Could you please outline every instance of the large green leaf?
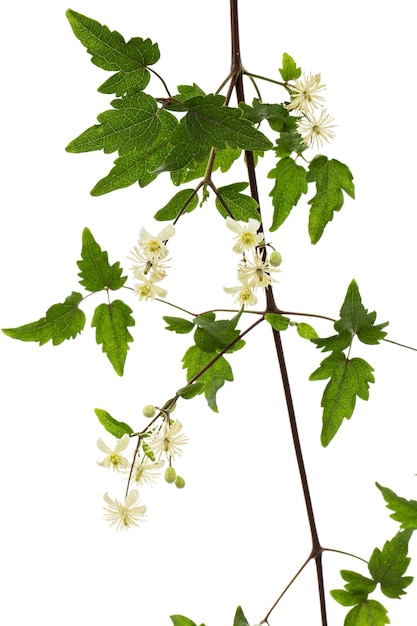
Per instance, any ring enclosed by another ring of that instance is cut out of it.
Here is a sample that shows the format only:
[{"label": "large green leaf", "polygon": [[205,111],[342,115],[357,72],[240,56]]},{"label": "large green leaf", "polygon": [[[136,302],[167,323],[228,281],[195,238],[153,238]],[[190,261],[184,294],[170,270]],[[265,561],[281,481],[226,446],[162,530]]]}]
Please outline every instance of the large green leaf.
[{"label": "large green leaf", "polygon": [[407,555],[408,551],[408,543],[414,530],[409,528],[396,534],[392,540],[385,543],[382,550],[375,548],[368,565],[369,570],[374,580],[380,583],[382,592],[388,597],[393,598],[399,598],[406,593],[404,589],[413,582],[413,577],[409,576],[403,576],[411,560]]},{"label": "large green leaf", "polygon": [[80,278],[80,284],[90,291],[95,292],[105,289],[118,290],[126,283],[127,276],[122,277],[122,270],[118,261],[111,266],[108,261],[108,256],[107,252],[101,250],[101,248],[94,238],[90,230],[85,228],[82,235],[82,260],[76,263],[81,271],[79,274]]},{"label": "large green leaf", "polygon": [[83,330],[86,318],[84,312],[77,307],[83,298],[81,294],[73,291],[72,294],[65,299],[64,303],[55,304],[48,309],[45,316],[38,321],[15,328],[3,329],[3,332],[8,336],[23,341],[35,341],[42,345],[51,340],[53,345],[58,345],[67,339],[74,338]]},{"label": "large green leaf", "polygon": [[101,304],[95,310],[92,322],[92,326],[96,328],[96,338],[97,344],[102,344],[102,351],[106,353],[114,369],[119,376],[123,375],[125,361],[129,347],[128,343],[134,341],[127,328],[135,324],[134,318],[130,315],[132,311],[123,301],[117,300],[109,304]]},{"label": "large green leaf", "polygon": [[296,164],[294,160],[288,156],[280,160],[275,168],[269,172],[268,177],[275,179],[274,187],[269,195],[272,196],[272,200],[274,208],[273,221],[270,230],[275,231],[287,218],[291,210],[298,202],[302,194],[307,192],[308,188],[306,180],[306,170],[301,166]]},{"label": "large green leaf", "polygon": [[98,90],[103,93],[115,93],[121,95],[129,90],[142,90],[147,86],[150,76],[147,66],[155,64],[160,56],[158,45],[153,43],[149,40],[136,37],[126,43],[123,37],[116,31],[112,31],[95,20],[69,9],[66,14],[75,35],[86,48],[88,53],[92,55],[91,61],[96,65],[104,70],[116,72],[116,74],[109,78]]}]

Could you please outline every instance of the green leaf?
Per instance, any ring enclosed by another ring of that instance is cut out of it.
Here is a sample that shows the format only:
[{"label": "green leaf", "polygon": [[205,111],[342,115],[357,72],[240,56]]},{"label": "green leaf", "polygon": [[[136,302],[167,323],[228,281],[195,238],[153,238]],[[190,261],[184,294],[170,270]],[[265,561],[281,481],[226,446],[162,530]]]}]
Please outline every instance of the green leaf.
[{"label": "green leaf", "polygon": [[287,329],[290,322],[290,319],[281,315],[277,314],[266,314],[265,319],[275,330],[282,331]]},{"label": "green leaf", "polygon": [[186,334],[192,331],[194,327],[194,323],[182,318],[166,316],[163,316],[164,321],[169,325],[166,328],[167,330],[175,332],[179,334]]},{"label": "green leaf", "polygon": [[308,148],[308,144],[304,143],[302,135],[297,132],[293,131],[291,132],[281,132],[276,144],[275,152],[278,157],[285,157],[289,156],[294,152],[300,154]]},{"label": "green leaf", "polygon": [[280,160],[275,168],[269,172],[268,177],[275,179],[275,185],[269,195],[272,196],[272,200],[274,208],[273,220],[269,231],[275,231],[287,218],[291,210],[298,202],[302,194],[307,192],[308,188],[306,180],[307,171],[301,166],[296,164],[292,158],[285,157]]},{"label": "green leaf", "polygon": [[171,615],[170,618],[175,626],[196,626],[195,622],[194,622],[190,619],[184,616],[180,615]]},{"label": "green leaf", "polygon": [[374,325],[376,317],[376,312],[369,313],[362,304],[358,286],[355,280],[352,280],[348,288],[345,299],[340,311],[340,320],[334,324],[335,330],[340,333],[346,332],[352,334],[356,334],[363,343],[376,345],[385,337],[387,333],[381,330],[388,325],[388,322],[378,325]]},{"label": "green leaf", "polygon": [[286,82],[297,79],[301,76],[302,70],[296,66],[294,59],[287,53],[283,53],[282,63],[282,67],[279,71],[283,80]]},{"label": "green leaf", "polygon": [[207,313],[193,319],[193,323],[197,326],[194,336],[195,343],[205,352],[215,352],[225,349],[239,337],[240,331],[235,328],[240,318],[241,313],[237,314],[232,320],[215,320],[215,313]]},{"label": "green leaf", "polygon": [[117,72],[98,89],[102,93],[115,93],[120,96],[129,90],[143,90],[148,84],[150,76],[147,66],[155,64],[159,60],[160,54],[157,44],[153,44],[150,39],[143,40],[137,36],[126,43],[123,37],[116,31],[111,32],[107,26],[103,26],[98,22],[69,9],[66,14],[75,35],[86,48],[88,53],[92,55],[91,61],[96,65],[104,70]]},{"label": "green leaf", "polygon": [[58,345],[67,339],[74,338],[83,330],[86,318],[84,312],[77,307],[83,298],[81,294],[73,291],[72,294],[65,299],[64,303],[52,305],[47,311],[45,316],[38,321],[15,328],[3,329],[3,333],[12,338],[24,341],[32,341],[39,342],[40,347],[52,339],[52,345]]},{"label": "green leaf", "polygon": [[399,496],[393,491],[376,483],[377,488],[380,490],[387,504],[387,507],[395,512],[389,516],[401,524],[401,528],[406,529],[406,528],[417,529],[417,500],[408,500]]},{"label": "green leaf", "polygon": [[90,127],[75,139],[67,146],[66,151],[73,153],[80,153],[98,150],[102,150],[106,153],[111,153],[117,150],[120,156],[128,155],[132,151],[142,147],[145,149],[155,141],[161,129],[161,121],[156,100],[150,95],[141,92],[122,99],[113,100],[111,104],[114,108],[98,115],[98,120],[101,124]]},{"label": "green leaf", "polygon": [[188,132],[186,125],[186,118],[183,118],[173,131],[169,139],[170,145],[170,150],[165,159],[155,170],[156,174],[164,171],[177,171],[187,167],[193,168],[197,165],[208,159],[211,147],[210,146]]},{"label": "green leaf", "polygon": [[235,614],[233,626],[249,626],[249,623],[246,618],[241,607],[239,606],[238,606]]},{"label": "green leaf", "polygon": [[318,338],[318,335],[314,328],[310,325],[306,323],[297,323],[296,325],[297,333],[298,333],[300,337],[310,340],[317,338]]},{"label": "green leaf", "polygon": [[315,182],[317,192],[315,196],[308,202],[311,206],[309,218],[309,233],[311,241],[314,244],[318,242],[322,235],[325,227],[329,221],[333,220],[333,213],[340,210],[344,202],[343,191],[345,191],[350,197],[354,198],[354,186],[352,180],[352,174],[347,166],[334,159],[328,160],[324,155],[319,155],[310,163],[309,170],[306,178],[307,182]]},{"label": "green leaf", "polygon": [[390,623],[385,607],[377,601],[367,599],[357,606],[356,606],[347,614],[344,622],[344,626],[383,626]]},{"label": "green leaf", "polygon": [[252,122],[253,124],[257,124],[266,119],[273,130],[280,133],[295,131],[297,127],[297,119],[291,116],[286,108],[280,104],[269,104],[262,102],[258,99],[254,99],[251,106],[245,103],[240,103],[239,106],[243,112],[245,118]]},{"label": "green leaf", "polygon": [[355,572],[347,570],[341,570],[341,576],[346,582],[344,590],[333,590],[329,592],[335,600],[344,606],[353,606],[367,599],[368,595],[376,589],[376,582]]},{"label": "green leaf", "polygon": [[133,429],[127,424],[119,421],[115,419],[105,410],[96,408],[94,411],[98,418],[100,422],[104,427],[107,431],[119,439],[125,434],[129,434],[133,433]]},{"label": "green leaf", "polygon": [[119,376],[123,375],[125,361],[129,347],[128,343],[134,340],[127,329],[130,326],[135,325],[135,319],[130,315],[132,311],[122,300],[117,300],[109,304],[101,304],[95,310],[92,322],[92,326],[96,328],[96,340],[97,344],[103,344],[102,351],[106,353],[114,369]]},{"label": "green leaf", "polygon": [[[216,397],[217,391],[223,386],[226,381],[233,381],[233,374],[230,365],[222,355],[198,378],[198,382],[204,383],[204,392],[209,406],[214,412],[218,412]],[[206,367],[208,366],[213,359],[217,356],[216,352],[212,353],[206,352],[200,349],[197,345],[193,345],[188,349],[183,358],[183,368],[187,370],[187,381],[190,381]]]},{"label": "green leaf", "polygon": [[380,583],[382,592],[388,597],[393,598],[399,598],[405,593],[404,588],[411,584],[414,578],[410,576],[404,577],[402,576],[405,572],[411,560],[407,555],[409,540],[414,530],[410,528],[396,534],[392,540],[385,543],[382,551],[377,548],[374,550],[368,565],[370,573],[375,581]]},{"label": "green leaf", "polygon": [[[241,183],[234,183],[217,189],[218,194],[226,205],[235,220],[247,222],[251,218],[258,220],[260,220],[260,215],[258,211],[258,203],[251,196],[240,193],[248,187],[248,183],[243,182]],[[215,203],[218,210],[223,217],[227,217],[229,215],[220,201],[218,197],[216,197]]]},{"label": "green leaf", "polygon": [[198,395],[204,391],[204,384],[199,382],[195,382],[179,389],[176,393],[179,396],[185,399],[191,399],[197,395]]},{"label": "green leaf", "polygon": [[127,276],[122,277],[122,271],[119,262],[109,265],[107,252],[101,250],[100,246],[95,240],[90,230],[85,228],[82,235],[82,250],[81,254],[82,260],[77,262],[78,267],[82,271],[78,274],[81,278],[79,282],[89,291],[94,292],[100,291],[104,289],[116,290],[121,288],[127,280]]},{"label": "green leaf", "polygon": [[115,160],[115,165],[106,177],[100,180],[91,191],[92,196],[99,196],[113,191],[118,189],[127,187],[138,181],[140,187],[144,187],[153,181],[158,175],[157,169],[165,160],[171,148],[170,140],[171,136],[178,124],[176,118],[171,114],[166,111],[161,111],[158,117],[161,124],[160,130],[158,136],[152,144],[144,144],[137,147],[124,156],[120,157]]},{"label": "green leaf", "polygon": [[310,380],[319,380],[331,377],[324,391],[321,404],[323,408],[323,426],[321,436],[321,442],[323,446],[327,446],[336,434],[344,419],[351,419],[356,403],[356,396],[366,401],[369,396],[369,383],[374,383],[373,369],[367,362],[359,358],[348,359],[343,352],[334,352],[325,359],[317,370],[311,374]]},{"label": "green leaf", "polygon": [[159,221],[174,220],[185,207],[184,213],[193,211],[198,206],[198,194],[192,189],[185,189],[180,191],[162,208],[154,215],[155,219]]}]

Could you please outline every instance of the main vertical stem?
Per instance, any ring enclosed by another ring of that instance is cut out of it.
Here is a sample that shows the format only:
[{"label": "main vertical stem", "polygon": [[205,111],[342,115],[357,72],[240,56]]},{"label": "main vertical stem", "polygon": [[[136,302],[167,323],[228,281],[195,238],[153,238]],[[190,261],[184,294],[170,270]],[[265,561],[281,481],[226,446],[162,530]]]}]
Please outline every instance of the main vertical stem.
[{"label": "main vertical stem", "polygon": [[[305,466],[300,441],[289,379],[279,330],[272,329],[282,380],[295,453],[301,481],[312,540],[312,548],[310,557],[315,559],[321,611],[322,626],[327,626],[327,617],[322,565],[322,549],[319,540]],[[240,50],[239,23],[238,16],[238,0],[230,0],[231,34],[231,51],[232,55],[231,64],[232,79],[235,89],[238,102],[245,102],[242,73],[243,69]],[[259,196],[256,177],[254,160],[252,152],[245,152],[248,175],[252,197],[258,202],[260,216]],[[272,289],[268,286],[267,293],[267,310],[274,313],[278,310],[275,304]]]}]

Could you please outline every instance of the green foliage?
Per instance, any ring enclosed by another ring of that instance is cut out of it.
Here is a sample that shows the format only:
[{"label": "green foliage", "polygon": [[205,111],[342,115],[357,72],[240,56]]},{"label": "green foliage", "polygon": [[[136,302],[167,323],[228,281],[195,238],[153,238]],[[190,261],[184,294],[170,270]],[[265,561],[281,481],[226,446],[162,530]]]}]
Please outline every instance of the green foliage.
[{"label": "green foliage", "polygon": [[376,485],[381,492],[387,504],[387,507],[395,512],[390,517],[401,524],[401,528],[405,529],[409,528],[417,531],[417,500],[408,500],[399,496],[393,491],[376,483]]},{"label": "green foliage", "polygon": [[198,204],[198,196],[194,189],[184,189],[175,194],[175,195],[168,203],[155,214],[155,219],[161,221],[173,220],[184,210],[185,213],[190,212],[196,208]]},{"label": "green foliage", "polygon": [[291,132],[296,130],[297,126],[297,122],[296,118],[291,116],[286,108],[281,104],[267,104],[255,98],[252,102],[252,106],[245,103],[240,103],[240,107],[243,112],[245,118],[255,124],[260,124],[263,120],[267,120],[271,128],[275,131],[280,133],[285,132]]},{"label": "green foliage", "polygon": [[104,427],[107,431],[119,439],[125,434],[129,434],[133,433],[133,429],[127,424],[119,421],[115,419],[105,410],[96,408],[94,411],[100,422]]},{"label": "green foliage", "polygon": [[306,177],[307,173],[304,167],[297,165],[293,159],[288,156],[283,158],[278,162],[276,167],[269,172],[268,177],[275,179],[274,187],[269,195],[272,196],[272,200],[274,208],[273,221],[270,230],[275,231],[285,220],[288,216],[291,210],[298,202],[302,194],[307,192],[308,188]]},{"label": "green foliage", "polygon": [[198,395],[204,391],[204,384],[200,382],[196,382],[188,385],[177,390],[176,394],[184,399],[191,399],[197,395]]},{"label": "green foliage", "polygon": [[319,241],[328,222],[332,220],[334,211],[339,211],[343,205],[344,200],[343,191],[354,199],[354,186],[352,181],[353,177],[348,167],[335,159],[329,160],[324,155],[319,155],[311,161],[306,177],[307,182],[315,182],[317,194],[308,202],[311,206],[309,218],[309,233],[311,241],[314,244]]},{"label": "green foliage", "polygon": [[180,615],[171,615],[170,618],[175,626],[198,626],[192,620],[184,616]]},{"label": "green foliage", "polygon": [[[247,222],[251,218],[259,220],[260,219],[260,215],[258,211],[258,203],[251,196],[240,193],[248,187],[248,183],[243,182],[241,183],[234,183],[217,189],[218,194],[235,220]],[[216,207],[223,217],[227,217],[229,214],[225,209],[218,196],[216,199]]]},{"label": "green foliage", "polygon": [[[210,353],[202,349],[195,344],[188,349],[183,358],[183,368],[187,369],[187,382],[198,376],[198,381],[204,384],[201,393],[203,390],[209,406],[214,412],[218,412],[216,396],[218,390],[223,386],[226,381],[233,381],[233,373],[230,365],[223,356],[219,357],[217,352]],[[202,370],[203,374],[199,375]]]},{"label": "green foliage", "polygon": [[122,36],[116,31],[111,32],[107,27],[94,20],[69,9],[66,14],[75,35],[86,48],[88,53],[92,55],[91,61],[96,65],[104,70],[117,72],[97,89],[102,93],[110,94],[114,93],[118,96],[133,90],[143,90],[148,84],[150,76],[147,66],[155,64],[159,60],[160,54],[157,44],[153,44],[149,39],[143,40],[137,36],[126,43]]},{"label": "green foliage", "polygon": [[387,615],[387,611],[383,605],[377,601],[368,599],[353,608],[347,615],[344,622],[344,626],[383,626],[390,623],[390,621]]},{"label": "green foliage", "polygon": [[65,299],[64,303],[59,303],[52,306],[48,309],[45,316],[38,321],[15,328],[3,329],[3,332],[9,337],[23,341],[30,341],[39,342],[40,347],[52,339],[52,345],[58,345],[67,339],[74,338],[83,330],[86,318],[84,312],[77,307],[83,298],[82,295],[76,292],[72,292],[72,294]]},{"label": "green foliage", "polygon": [[134,340],[127,329],[130,326],[135,325],[135,319],[131,316],[132,310],[122,300],[117,300],[109,304],[101,304],[95,310],[92,322],[92,326],[96,328],[96,338],[97,344],[103,344],[102,351],[105,352],[114,369],[119,376],[123,375],[125,361],[129,347],[128,343]]},{"label": "green foliage", "polygon": [[361,574],[348,570],[341,570],[340,574],[346,582],[344,590],[333,590],[329,592],[337,602],[344,606],[353,606],[362,602],[367,599],[368,595],[375,590],[377,584],[375,581],[361,575]]},{"label": "green foliage", "polygon": [[169,325],[165,328],[170,331],[176,332],[178,334],[186,334],[192,331],[194,327],[194,323],[182,318],[166,316],[163,316],[164,321]]},{"label": "green foliage", "polygon": [[310,325],[302,322],[303,323],[296,323],[297,334],[298,333],[300,337],[310,340],[318,338],[318,335],[314,328]]},{"label": "green foliage", "polygon": [[233,626],[249,626],[249,623],[246,618],[241,607],[239,606],[236,611],[234,619],[234,623]]},{"label": "green foliage", "polygon": [[287,53],[283,53],[282,63],[282,67],[279,71],[283,80],[286,82],[297,79],[301,76],[302,70],[296,66],[294,59]]},{"label": "green foliage", "polygon": [[118,261],[110,266],[107,252],[103,251],[95,240],[90,230],[85,228],[82,235],[82,260],[76,263],[81,271],[79,275],[81,278],[79,282],[89,291],[94,292],[100,291],[104,289],[118,290],[125,284],[127,277],[121,277],[122,270]]},{"label": "green foliage", "polygon": [[407,555],[409,541],[414,529],[409,529],[398,532],[392,540],[385,543],[382,551],[377,548],[373,551],[368,567],[372,576],[375,581],[380,583],[381,590],[387,597],[394,598],[399,598],[406,593],[403,589],[412,583],[414,577],[408,576],[403,576],[411,560]]},{"label": "green foliage", "polygon": [[287,329],[290,322],[289,318],[278,314],[266,314],[265,319],[275,330],[282,331]]}]

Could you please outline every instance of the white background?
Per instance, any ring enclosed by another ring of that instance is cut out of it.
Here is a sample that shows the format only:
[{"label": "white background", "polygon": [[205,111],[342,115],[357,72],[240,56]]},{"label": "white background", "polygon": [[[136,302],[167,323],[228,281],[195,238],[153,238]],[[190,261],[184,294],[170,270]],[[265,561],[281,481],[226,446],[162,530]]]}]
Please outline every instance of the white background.
[{"label": "white background", "polygon": [[[126,292],[122,294],[135,313],[137,323],[123,379],[118,377],[96,343],[88,321],[83,335],[58,347],[17,342],[1,334],[2,400],[1,524],[2,584],[1,621],[9,626],[125,623],[152,626],[170,623],[168,615],[180,613],[208,626],[231,625],[239,603],[251,624],[260,621],[310,551],[310,539],[270,330],[262,326],[249,336],[246,349],[230,357],[236,380],[218,392],[219,414],[212,413],[202,398],[180,403],[176,412],[190,440],[177,467],[188,483],[182,492],[162,481],[153,489],[144,487],[140,498],[148,507],[147,521],[141,528],[122,535],[102,521],[102,493],[121,498],[125,484],[95,463],[103,457],[95,445],[98,436],[113,444],[98,422],[92,409],[99,406],[138,429],[143,428],[142,405],[163,403],[185,380],[180,361],[192,338],[166,333],[161,316],[176,313],[164,305],[139,302]],[[354,174],[357,200],[347,199],[317,246],[310,245],[307,234],[308,198],[302,198],[285,225],[269,237],[285,259],[275,294],[281,308],[337,316],[350,280],[356,278],[365,306],[378,312],[378,322],[389,320],[389,338],[416,346],[415,297],[415,22],[409,2],[282,2],[241,0],[241,40],[243,64],[249,71],[277,77],[283,51],[290,53],[306,72],[321,72],[329,111],[336,117],[337,136],[325,153],[348,164]],[[2,59],[2,210],[1,251],[2,285],[1,327],[14,327],[40,318],[50,306],[78,289],[77,272],[82,230],[87,225],[110,259],[129,269],[127,258],[142,226],[157,233],[153,215],[175,192],[166,175],[142,191],[136,186],[95,199],[88,192],[110,169],[115,155],[66,153],[64,147],[109,107],[110,98],[95,91],[109,75],[93,65],[65,19],[66,2],[37,2],[9,3],[3,8]],[[386,343],[379,347],[356,346],[355,355],[367,358],[376,369],[369,402],[358,401],[355,413],[326,450],[320,447],[322,382],[309,383],[307,379],[323,357],[320,352],[290,329],[283,338],[321,543],[366,557],[398,530],[374,484],[376,480],[408,498],[417,498],[415,353]],[[195,81],[207,92],[217,89],[230,68],[228,0],[142,2],[81,0],[71,7],[130,37],[148,37],[159,43],[162,56],[157,68],[172,88]],[[170,242],[171,268],[167,284],[170,300],[196,312],[232,305],[222,286],[236,284],[232,239],[211,201],[180,221],[175,238]],[[270,618],[271,624],[320,625],[314,566],[312,562]],[[341,587],[340,568],[367,572],[361,561],[327,552],[324,557],[326,589]],[[402,601],[384,599],[393,624],[407,626],[416,618],[417,592],[414,584]],[[271,223],[270,180],[260,180],[262,208],[267,225]],[[346,610],[328,597],[329,625],[341,626]],[[279,89],[262,86],[265,101],[284,98]],[[416,576],[416,543],[412,539],[410,574]],[[89,318],[101,295],[88,299],[84,307]],[[332,332],[331,323],[315,323],[322,336]],[[260,171],[266,174],[274,165],[271,155]],[[152,94],[164,95],[159,83],[152,81]]]}]

